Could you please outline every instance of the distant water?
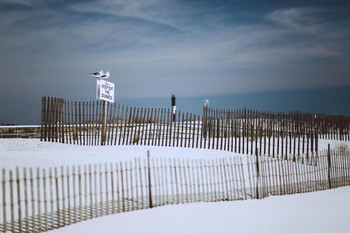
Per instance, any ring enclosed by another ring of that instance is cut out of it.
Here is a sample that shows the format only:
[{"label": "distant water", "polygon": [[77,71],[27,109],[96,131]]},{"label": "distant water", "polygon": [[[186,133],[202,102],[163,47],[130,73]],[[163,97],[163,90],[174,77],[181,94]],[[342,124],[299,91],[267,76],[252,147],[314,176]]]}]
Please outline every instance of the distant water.
[{"label": "distant water", "polygon": [[[202,115],[202,110],[205,99],[209,99],[210,107],[222,109],[235,109],[246,108],[278,112],[293,111],[299,111],[313,113],[321,113],[350,116],[350,87],[345,87],[341,88],[331,88],[318,90],[285,91],[273,92],[229,95],[211,96],[189,97],[176,96],[177,109],[185,112]],[[10,102],[6,100],[4,101],[5,105],[0,110],[0,122],[20,124],[40,124],[41,106],[41,98],[35,98],[35,100],[19,101]],[[116,98],[115,101],[128,106],[139,107],[147,107],[154,108],[158,107],[168,108],[172,105],[170,99],[172,93],[169,93],[169,97],[163,98],[124,99],[120,99]],[[94,99],[82,99],[82,95],[70,100],[80,100],[89,101]],[[57,96],[65,98],[64,96]]]},{"label": "distant water", "polygon": [[[205,99],[209,99],[210,107],[222,109],[234,109],[245,108],[278,112],[293,111],[297,111],[313,113],[320,113],[350,116],[350,87],[346,87],[342,88],[332,88],[317,90],[282,91],[274,92],[257,93],[215,96],[186,97],[176,96],[176,101],[177,109],[186,112],[202,115],[202,109]],[[133,99],[120,99],[120,103],[130,106],[139,107],[149,107],[153,108],[160,107],[170,107],[171,103],[170,99],[171,95],[167,98],[155,98]]]}]

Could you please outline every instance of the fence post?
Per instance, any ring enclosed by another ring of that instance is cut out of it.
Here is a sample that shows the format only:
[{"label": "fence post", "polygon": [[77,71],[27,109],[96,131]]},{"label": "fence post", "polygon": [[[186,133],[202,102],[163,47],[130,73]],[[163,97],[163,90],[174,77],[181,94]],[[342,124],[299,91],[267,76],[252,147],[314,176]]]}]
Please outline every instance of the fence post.
[{"label": "fence post", "polygon": [[202,119],[201,124],[202,133],[203,137],[206,137],[207,133],[207,120],[206,122],[207,116],[207,107],[204,106],[203,109],[203,115]]},{"label": "fence post", "polygon": [[151,185],[151,180],[150,165],[150,153],[148,149],[147,153],[148,169],[148,177],[149,193],[149,200],[150,208],[153,208],[152,200]]},{"label": "fence post", "polygon": [[107,101],[104,100],[103,103],[103,117],[102,128],[102,132],[101,145],[105,145],[106,143],[107,123],[107,103],[108,105]]},{"label": "fence post", "polygon": [[45,115],[46,110],[45,112],[46,101],[46,97],[42,97],[41,114],[41,122],[40,137],[40,141],[43,141],[44,129],[44,122],[46,122]]},{"label": "fence post", "polygon": [[7,232],[7,227],[6,210],[6,179],[5,174],[6,176],[6,171],[4,167],[2,170],[2,197],[3,203],[2,201],[3,207],[3,228],[4,232]]},{"label": "fence post", "polygon": [[19,171],[19,167],[16,167],[16,176],[17,192],[17,206],[18,216],[19,232],[22,233],[22,216],[21,201],[21,197],[20,199],[21,195],[20,184]]},{"label": "fence post", "polygon": [[171,99],[172,107],[172,121],[175,122],[176,118],[176,99],[175,95],[172,95]]},{"label": "fence post", "polygon": [[331,183],[331,165],[330,150],[330,144],[328,144],[328,150],[327,154],[328,164],[328,178],[329,186],[330,190],[332,188]]},{"label": "fence post", "polygon": [[15,223],[14,206],[14,201],[13,184],[13,174],[11,169],[9,172],[10,192],[10,203],[11,219],[11,231],[14,232],[15,232]]},{"label": "fence post", "polygon": [[259,158],[258,153],[258,149],[256,146],[256,170],[257,174],[256,187],[257,199],[261,199],[259,197],[259,179],[260,175],[259,172],[260,174],[259,169]]}]

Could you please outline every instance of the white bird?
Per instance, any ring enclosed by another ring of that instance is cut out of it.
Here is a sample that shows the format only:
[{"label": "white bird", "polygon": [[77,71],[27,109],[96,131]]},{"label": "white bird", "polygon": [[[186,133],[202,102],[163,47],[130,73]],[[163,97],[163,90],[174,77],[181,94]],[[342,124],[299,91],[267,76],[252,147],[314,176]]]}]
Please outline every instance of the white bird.
[{"label": "white bird", "polygon": [[108,70],[106,73],[98,77],[100,79],[108,79],[110,77],[110,73]]},{"label": "white bird", "polygon": [[99,71],[90,73],[90,75],[95,76],[93,77],[100,78],[103,74],[104,76],[104,74],[103,70],[101,70]]}]

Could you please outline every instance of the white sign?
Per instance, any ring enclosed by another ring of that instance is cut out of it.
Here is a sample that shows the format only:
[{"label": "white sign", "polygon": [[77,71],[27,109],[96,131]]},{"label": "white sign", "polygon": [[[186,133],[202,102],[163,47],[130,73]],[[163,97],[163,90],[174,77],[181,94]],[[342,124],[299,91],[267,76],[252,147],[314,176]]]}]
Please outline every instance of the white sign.
[{"label": "white sign", "polygon": [[114,83],[109,82],[104,80],[101,80],[97,79],[97,87],[96,98],[99,100],[104,100],[110,102],[114,102]]}]

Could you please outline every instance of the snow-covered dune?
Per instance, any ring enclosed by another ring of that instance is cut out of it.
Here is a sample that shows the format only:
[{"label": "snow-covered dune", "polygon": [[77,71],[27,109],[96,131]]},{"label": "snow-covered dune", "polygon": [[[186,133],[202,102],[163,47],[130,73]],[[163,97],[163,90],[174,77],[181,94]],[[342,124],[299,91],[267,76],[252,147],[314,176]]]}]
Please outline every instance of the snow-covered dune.
[{"label": "snow-covered dune", "polygon": [[[56,233],[75,232],[82,232],[86,233],[99,232],[107,233],[112,232],[192,232],[260,232],[276,233],[313,232],[317,233],[336,232],[349,232],[350,226],[350,186],[336,189],[318,192],[285,196],[273,196],[260,200],[254,200],[208,203],[198,203],[182,205],[172,205],[151,209],[123,213],[101,217],[72,225],[52,231]],[[245,156],[229,152],[213,150],[165,147],[141,146],[80,146],[47,142],[41,142],[37,139],[0,139],[0,168],[13,169],[17,167],[38,167],[42,168],[55,167],[62,165],[75,165],[113,162],[131,160],[135,158],[146,158],[148,149],[152,157],[165,158],[184,158],[188,159],[242,156],[244,162]],[[343,142],[320,140],[320,145],[325,149],[329,142],[332,148],[336,147],[340,142],[349,145],[349,142]]]},{"label": "snow-covered dune", "polygon": [[255,232],[264,233],[327,233],[331,232],[338,233],[345,233],[349,232],[350,226],[350,186],[336,189],[318,192],[285,196],[275,196],[260,200],[254,200],[227,202],[211,203],[203,203],[180,205],[174,205],[157,208],[119,214],[98,218],[59,229],[51,231],[57,233],[69,233],[73,232],[96,233],[112,233],[116,232],[125,233],[181,233],[213,233],[211,232],[230,233],[234,232],[243,233],[251,233]]},{"label": "snow-covered dune", "polygon": [[237,155],[231,152],[203,149],[172,147],[140,146],[132,146],[128,145],[124,146],[82,146],[49,142],[42,142],[38,139],[0,139],[0,168],[14,169],[16,166],[25,167],[45,167],[76,164],[77,165],[92,163],[106,163],[120,161],[132,160],[135,158],[145,158],[147,155],[147,150],[149,150],[151,157],[178,158],[205,158],[226,157]]}]

